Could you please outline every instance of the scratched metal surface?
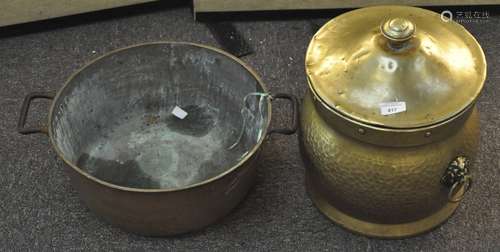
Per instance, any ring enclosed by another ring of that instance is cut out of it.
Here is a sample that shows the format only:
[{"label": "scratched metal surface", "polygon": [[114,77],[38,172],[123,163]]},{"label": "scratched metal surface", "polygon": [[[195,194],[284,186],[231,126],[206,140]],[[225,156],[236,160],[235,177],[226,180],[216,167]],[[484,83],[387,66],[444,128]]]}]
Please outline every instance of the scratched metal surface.
[{"label": "scratched metal surface", "polygon": [[[131,235],[102,222],[82,204],[63,170],[63,165],[43,135],[21,136],[14,131],[23,95],[32,91],[56,90],[62,86],[67,77],[86,62],[114,49],[138,43],[162,40],[187,41],[219,46],[205,25],[193,21],[191,9],[184,7],[172,8],[161,5],[150,5],[136,10],[115,11],[69,18],[0,31],[0,165],[0,251],[25,250],[41,251],[52,250],[149,250],[154,251],[177,250],[234,250],[257,251],[277,250],[402,251],[498,251],[500,247],[500,187],[498,181],[500,168],[500,103],[497,99],[500,95],[500,45],[496,31],[500,30],[500,17],[496,8],[490,10],[488,20],[464,24],[477,38],[484,48],[488,62],[488,79],[479,101],[481,124],[481,140],[475,184],[454,216],[444,225],[425,235],[397,241],[372,239],[352,234],[329,221],[313,206],[304,189],[304,168],[299,156],[296,136],[273,136],[265,143],[260,157],[257,183],[246,199],[233,212],[220,222],[198,232],[170,238],[150,238]],[[303,62],[306,48],[315,28],[325,22],[327,18],[310,15],[295,17],[290,13],[282,13],[279,18],[267,18],[262,15],[234,23],[255,50],[254,54],[243,57],[259,74],[272,92],[286,92],[302,96],[306,88]],[[272,126],[284,126],[288,121],[287,106],[279,103],[275,110]],[[29,117],[32,124],[46,116],[48,102],[38,102]],[[469,10],[458,7],[454,11]]]},{"label": "scratched metal surface", "polygon": [[[252,93],[263,92],[251,73],[232,59],[213,50],[189,44],[154,43],[132,47],[101,58],[76,74],[57,98],[50,124],[54,142],[66,160],[99,179],[121,186],[145,189],[177,189],[197,184],[226,172],[252,153],[252,149],[260,140],[268,118],[265,114],[268,100],[246,95]],[[171,113],[175,107],[182,109],[189,115],[181,120]],[[245,98],[250,107],[244,107]]]}]

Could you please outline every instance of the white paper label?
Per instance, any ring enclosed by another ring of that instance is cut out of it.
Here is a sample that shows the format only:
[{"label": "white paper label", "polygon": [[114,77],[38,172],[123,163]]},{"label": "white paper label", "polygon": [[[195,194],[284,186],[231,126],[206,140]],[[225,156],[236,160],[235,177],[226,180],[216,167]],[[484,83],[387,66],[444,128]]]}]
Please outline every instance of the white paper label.
[{"label": "white paper label", "polygon": [[379,104],[380,108],[380,113],[383,115],[389,115],[398,113],[406,111],[406,103],[404,102],[387,102],[385,103],[381,103]]},{"label": "white paper label", "polygon": [[184,119],[188,114],[188,113],[179,107],[177,106],[175,106],[172,112],[173,115],[180,119]]}]

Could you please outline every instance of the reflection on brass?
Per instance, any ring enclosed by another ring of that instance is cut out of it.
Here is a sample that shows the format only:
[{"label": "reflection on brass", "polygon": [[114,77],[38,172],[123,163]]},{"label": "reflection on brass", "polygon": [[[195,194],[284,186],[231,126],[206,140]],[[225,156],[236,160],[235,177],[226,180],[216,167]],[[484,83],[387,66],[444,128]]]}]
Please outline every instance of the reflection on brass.
[{"label": "reflection on brass", "polygon": [[[337,17],[322,27],[313,38],[307,51],[306,64],[311,89],[330,107],[345,115],[367,124],[395,128],[412,128],[438,123],[459,113],[476,100],[482,88],[486,75],[485,57],[477,41],[460,24],[453,22],[444,22],[439,14],[418,8],[393,6],[367,8],[346,13]],[[379,103],[401,101],[406,103],[407,111],[396,115],[386,116],[380,114]],[[390,22],[403,19],[407,26],[413,27],[399,33],[386,27]],[[390,46],[399,36],[403,39],[409,39],[403,48],[394,48]],[[390,35],[394,39],[386,39]],[[392,20],[387,23],[382,23],[387,20]]]},{"label": "reflection on brass", "polygon": [[[322,27],[310,42],[306,57],[306,66],[309,88],[302,106],[300,136],[301,151],[306,165],[307,189],[317,207],[326,215],[340,225],[354,232],[374,237],[397,238],[416,235],[429,230],[443,222],[452,214],[471,182],[469,174],[450,186],[442,182],[443,174],[458,156],[473,160],[476,154],[479,137],[479,119],[475,102],[482,89],[486,75],[486,64],[483,52],[476,40],[463,27],[456,23],[442,21],[439,14],[419,8],[399,6],[382,6],[355,10],[339,16]],[[401,107],[383,108],[380,104],[396,104]],[[475,170],[469,167],[467,172]]]},{"label": "reflection on brass", "polygon": [[406,19],[402,18],[393,18],[395,19],[390,19],[384,23],[381,27],[382,34],[387,38],[392,41],[401,42],[411,39],[415,31],[415,25],[410,21]]},{"label": "reflection on brass", "polygon": [[378,5],[399,4],[419,6],[433,6],[456,5],[475,5],[498,4],[498,0],[353,0],[349,1],[333,0],[255,0],[193,0],[194,13],[203,12],[248,11],[287,10],[303,10],[324,9],[347,8],[354,8],[368,6]]}]

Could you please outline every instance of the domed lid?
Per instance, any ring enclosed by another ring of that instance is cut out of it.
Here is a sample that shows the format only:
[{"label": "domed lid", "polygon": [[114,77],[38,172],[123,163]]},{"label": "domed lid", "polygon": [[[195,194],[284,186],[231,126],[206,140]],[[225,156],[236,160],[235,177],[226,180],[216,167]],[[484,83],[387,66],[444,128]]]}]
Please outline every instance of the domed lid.
[{"label": "domed lid", "polygon": [[314,94],[331,108],[355,120],[372,125],[394,128],[413,128],[431,125],[445,120],[461,112],[477,99],[486,77],[486,64],[483,51],[473,36],[460,25],[437,13],[419,8],[403,6],[380,6],[359,9],[340,15],[323,26],[312,39],[306,54],[306,69],[310,87]]}]

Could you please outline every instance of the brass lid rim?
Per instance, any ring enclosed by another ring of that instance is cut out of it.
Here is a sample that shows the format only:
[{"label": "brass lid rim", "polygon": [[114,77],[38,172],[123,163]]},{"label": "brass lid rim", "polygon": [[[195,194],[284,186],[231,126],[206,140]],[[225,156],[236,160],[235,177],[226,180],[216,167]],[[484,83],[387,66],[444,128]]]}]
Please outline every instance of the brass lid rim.
[{"label": "brass lid rim", "polygon": [[[452,120],[474,105],[479,97],[484,87],[487,76],[487,66],[485,54],[483,49],[475,37],[461,25],[457,23],[452,23],[453,28],[456,32],[461,33],[467,38],[470,48],[474,48],[477,53],[475,58],[477,66],[481,67],[476,76],[474,84],[476,86],[475,91],[470,93],[470,96],[462,100],[461,105],[456,107],[445,114],[438,114],[433,118],[429,120],[418,120],[401,123],[394,123],[394,120],[382,120],[380,115],[374,118],[370,118],[366,113],[357,113],[352,111],[346,110],[347,107],[342,104],[332,103],[331,97],[322,97],[320,94],[324,93],[321,88],[313,84],[318,78],[312,70],[310,66],[312,62],[309,62],[314,45],[313,41],[315,41],[320,31],[340,17],[350,12],[339,15],[328,22],[314,35],[312,42],[308,46],[304,64],[305,64],[306,74],[308,82],[309,88],[313,93],[315,97],[321,100],[323,105],[345,117],[352,119],[358,123],[356,124],[385,129],[389,129],[398,130],[405,129],[409,130],[422,129],[443,124],[445,122]],[[421,8],[393,5],[384,5],[386,6],[366,7],[362,9],[381,8],[399,8],[403,7],[421,9]],[[388,39],[381,26],[397,18],[383,20],[379,29],[380,35]],[[413,33],[407,39],[406,37],[399,40],[397,38],[392,42],[403,42],[417,35]],[[416,23],[408,29],[416,31]],[[325,80],[321,80],[317,82],[321,84],[326,84]],[[337,105],[343,106],[338,110]]]},{"label": "brass lid rim", "polygon": [[345,120],[362,127],[368,128],[377,131],[400,133],[421,131],[423,132],[432,130],[446,125],[454,121],[472,108],[475,104],[476,100],[472,102],[462,110],[450,117],[440,121],[430,124],[417,127],[400,127],[402,128],[386,126],[385,125],[368,123],[351,116],[331,106],[318,95],[315,90],[311,86],[309,78],[307,78],[310,89],[315,99],[314,100],[320,103],[324,107],[331,112]]}]

